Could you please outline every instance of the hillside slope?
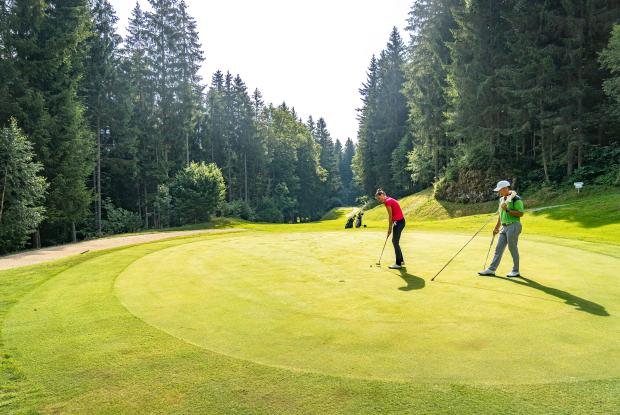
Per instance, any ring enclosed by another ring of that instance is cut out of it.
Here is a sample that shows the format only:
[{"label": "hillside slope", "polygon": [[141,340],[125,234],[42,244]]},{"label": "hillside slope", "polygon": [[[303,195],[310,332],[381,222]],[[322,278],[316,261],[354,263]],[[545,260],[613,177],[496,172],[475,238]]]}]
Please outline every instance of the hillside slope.
[{"label": "hillside slope", "polygon": [[[545,191],[523,196],[527,212],[523,219],[524,234],[534,234],[596,242],[620,244],[620,188],[593,188],[578,195],[572,192],[556,193]],[[456,231],[469,232],[478,228],[494,213],[497,207],[496,201],[466,205],[462,204],[438,201],[433,198],[431,188],[427,190],[399,199],[410,229]],[[370,228],[384,227],[387,218],[385,208],[381,205],[366,212],[363,218]],[[488,226],[490,232],[494,218]]]}]

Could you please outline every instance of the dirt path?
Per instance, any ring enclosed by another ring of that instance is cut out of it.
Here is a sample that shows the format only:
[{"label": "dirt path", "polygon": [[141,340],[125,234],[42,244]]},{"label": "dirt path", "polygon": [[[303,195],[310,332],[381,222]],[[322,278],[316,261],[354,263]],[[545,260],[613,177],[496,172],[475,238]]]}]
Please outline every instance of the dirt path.
[{"label": "dirt path", "polygon": [[136,235],[103,238],[70,244],[48,247],[36,250],[32,250],[16,254],[4,256],[0,256],[0,270],[13,268],[41,263],[87,252],[134,244],[154,241],[181,236],[185,236],[204,233],[211,233],[237,231],[241,231],[241,229],[235,230],[231,229],[221,230],[212,230],[177,231],[167,232],[151,233]]}]

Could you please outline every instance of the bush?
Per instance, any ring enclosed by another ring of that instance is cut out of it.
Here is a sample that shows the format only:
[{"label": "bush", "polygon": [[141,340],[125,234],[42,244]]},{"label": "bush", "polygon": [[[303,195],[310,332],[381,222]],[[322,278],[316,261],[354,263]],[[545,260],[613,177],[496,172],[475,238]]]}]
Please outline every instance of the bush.
[{"label": "bush", "polygon": [[584,156],[583,165],[580,169],[576,169],[572,175],[568,179],[568,183],[572,183],[577,181],[581,181],[592,184],[609,185],[620,185],[620,144],[615,143],[607,146],[588,145],[584,146]]},{"label": "bush", "polygon": [[105,219],[102,220],[102,231],[106,234],[115,234],[131,232],[137,232],[142,226],[142,219],[139,214],[122,208],[115,207],[109,198],[103,200],[102,207],[105,213]]},{"label": "bush", "polygon": [[173,209],[181,224],[205,222],[209,220],[211,215],[218,207],[223,202],[225,194],[225,186],[223,177],[219,168],[214,163],[207,164],[203,163],[192,163],[184,169],[179,171],[172,181],[170,187],[170,194],[172,198]]},{"label": "bush", "polygon": [[12,120],[9,127],[0,129],[0,254],[7,253],[21,248],[27,243],[28,237],[40,224],[44,217],[43,202],[47,185],[44,177],[40,175],[42,168],[41,164],[34,161],[34,153],[32,149],[32,145],[17,126],[16,121]]},{"label": "bush", "polygon": [[284,217],[277,204],[272,198],[267,197],[263,197],[260,204],[256,214],[256,219],[261,222],[280,223],[284,222]]},{"label": "bush", "polygon": [[243,200],[235,200],[231,202],[223,205],[222,212],[223,216],[240,218],[246,220],[251,221],[255,220],[256,214],[252,208],[248,203]]}]

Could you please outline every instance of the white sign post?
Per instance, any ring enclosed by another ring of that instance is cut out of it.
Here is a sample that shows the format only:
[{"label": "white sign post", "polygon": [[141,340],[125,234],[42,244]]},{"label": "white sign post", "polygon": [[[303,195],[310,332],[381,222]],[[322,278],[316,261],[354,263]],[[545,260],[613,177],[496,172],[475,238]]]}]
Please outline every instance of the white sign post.
[{"label": "white sign post", "polygon": [[582,182],[574,182],[574,185],[577,190],[578,194],[579,193],[581,188],[582,188],[584,183]]}]

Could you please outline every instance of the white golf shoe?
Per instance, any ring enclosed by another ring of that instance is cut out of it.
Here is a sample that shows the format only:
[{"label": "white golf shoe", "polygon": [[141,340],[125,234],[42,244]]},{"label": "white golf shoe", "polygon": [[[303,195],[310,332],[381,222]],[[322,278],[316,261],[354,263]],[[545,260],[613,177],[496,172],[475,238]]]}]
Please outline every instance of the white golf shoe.
[{"label": "white golf shoe", "polygon": [[392,264],[394,265],[390,265],[389,268],[390,269],[401,269],[402,267],[403,266],[396,264]]},{"label": "white golf shoe", "polygon": [[520,273],[517,271],[514,271],[510,272],[510,273],[506,275],[506,277],[511,278],[513,278],[520,277]]},{"label": "white golf shoe", "polygon": [[481,276],[495,276],[495,272],[494,271],[487,268],[486,270],[477,273]]}]

